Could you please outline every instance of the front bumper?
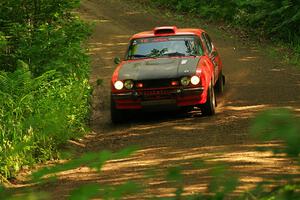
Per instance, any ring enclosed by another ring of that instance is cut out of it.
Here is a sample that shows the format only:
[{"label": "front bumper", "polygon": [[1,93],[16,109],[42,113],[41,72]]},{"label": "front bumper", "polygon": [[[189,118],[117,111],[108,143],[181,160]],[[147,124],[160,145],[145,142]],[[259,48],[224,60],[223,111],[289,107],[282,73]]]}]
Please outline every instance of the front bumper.
[{"label": "front bumper", "polygon": [[151,108],[149,109],[156,108],[175,108],[189,106],[195,106],[204,103],[204,87],[196,87],[194,88],[179,88],[173,89],[175,88],[169,89],[148,89],[132,91],[116,93],[112,93],[112,99],[115,103],[117,109],[144,109]]}]

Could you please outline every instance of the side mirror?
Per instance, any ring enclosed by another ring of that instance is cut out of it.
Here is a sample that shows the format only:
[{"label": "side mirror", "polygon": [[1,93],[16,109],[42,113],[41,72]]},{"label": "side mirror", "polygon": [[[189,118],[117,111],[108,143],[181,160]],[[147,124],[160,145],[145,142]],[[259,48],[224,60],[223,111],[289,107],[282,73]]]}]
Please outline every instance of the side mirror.
[{"label": "side mirror", "polygon": [[119,57],[115,57],[114,59],[114,63],[117,64],[121,63],[121,59]]}]

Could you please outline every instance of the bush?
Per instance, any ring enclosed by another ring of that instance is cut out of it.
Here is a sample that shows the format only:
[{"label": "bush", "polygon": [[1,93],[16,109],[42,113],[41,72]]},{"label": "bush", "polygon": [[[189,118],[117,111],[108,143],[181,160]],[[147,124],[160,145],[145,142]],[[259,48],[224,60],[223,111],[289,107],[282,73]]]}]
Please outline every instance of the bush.
[{"label": "bush", "polygon": [[78,136],[86,131],[86,124],[89,114],[89,104],[91,89],[88,82],[89,66],[89,59],[81,45],[90,32],[90,27],[70,12],[79,5],[79,1],[75,0],[37,0],[33,1],[21,0],[1,0],[0,5],[0,132],[0,173],[5,177],[12,177],[23,166],[58,157],[58,149],[69,139]]},{"label": "bush", "polygon": [[228,0],[230,1],[214,0],[212,1],[206,0],[144,0],[154,5],[180,12],[193,14],[203,18],[206,20],[223,21],[231,24],[238,25],[252,32],[256,33],[256,35],[274,40],[279,40],[291,46],[299,56],[300,31],[299,27],[300,21],[300,3],[296,0],[258,0],[254,1],[246,0]]}]

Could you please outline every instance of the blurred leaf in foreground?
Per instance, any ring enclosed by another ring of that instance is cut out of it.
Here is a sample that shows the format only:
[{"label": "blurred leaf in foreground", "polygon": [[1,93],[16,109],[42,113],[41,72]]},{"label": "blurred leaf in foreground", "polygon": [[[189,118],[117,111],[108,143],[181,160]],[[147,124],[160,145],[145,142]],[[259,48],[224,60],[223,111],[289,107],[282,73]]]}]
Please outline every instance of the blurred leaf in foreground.
[{"label": "blurred leaf in foreground", "polygon": [[229,166],[228,166],[224,164],[220,163],[212,167],[210,175],[212,176],[212,180],[210,181],[209,186],[208,188],[210,193],[214,194],[213,200],[214,199],[224,199],[225,197],[226,196],[234,191],[238,185],[239,184],[237,176],[231,171],[229,170]]},{"label": "blurred leaf in foreground", "polygon": [[76,159],[74,159],[66,163],[58,165],[52,167],[44,168],[32,174],[33,180],[33,181],[37,181],[41,178],[48,175],[53,175],[53,174],[77,168],[81,166],[87,166],[91,168],[96,169],[100,171],[105,162],[109,160],[116,159],[122,159],[128,157],[137,151],[137,147],[128,147],[118,152],[114,153],[107,151],[87,153]]},{"label": "blurred leaf in foreground", "polygon": [[72,191],[71,194],[70,200],[86,200],[90,199],[98,194],[100,189],[100,185],[98,184],[86,184]]},{"label": "blurred leaf in foreground", "polygon": [[[300,119],[293,115],[291,111],[287,109],[278,109],[272,110],[265,111],[258,115],[253,124],[251,128],[251,134],[263,141],[276,140],[281,140],[286,144],[283,150],[289,156],[294,158],[299,156],[300,150]],[[273,149],[274,153],[281,152],[277,149]]]},{"label": "blurred leaf in foreground", "polygon": [[168,169],[167,178],[168,180],[177,182],[181,182],[183,179],[182,171],[181,167],[172,167]]}]

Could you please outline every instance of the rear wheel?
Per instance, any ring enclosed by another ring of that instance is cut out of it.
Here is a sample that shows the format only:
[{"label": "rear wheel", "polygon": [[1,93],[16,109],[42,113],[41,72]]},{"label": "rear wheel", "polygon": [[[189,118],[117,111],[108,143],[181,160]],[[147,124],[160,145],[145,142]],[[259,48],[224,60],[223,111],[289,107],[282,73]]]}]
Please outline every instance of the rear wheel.
[{"label": "rear wheel", "polygon": [[201,111],[204,116],[210,116],[215,114],[216,100],[214,89],[212,85],[214,84],[211,83],[208,89],[207,96],[207,100],[205,104],[201,105]]},{"label": "rear wheel", "polygon": [[124,122],[125,119],[124,112],[125,111],[117,109],[114,101],[111,98],[111,106],[110,110],[111,114],[111,119],[112,123],[114,123],[115,124]]}]

